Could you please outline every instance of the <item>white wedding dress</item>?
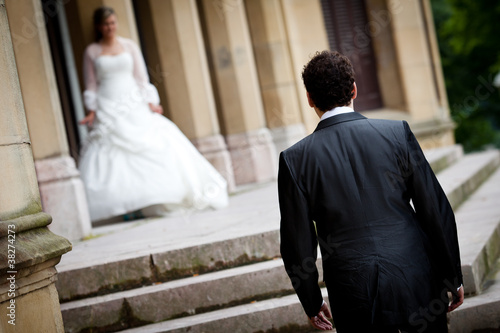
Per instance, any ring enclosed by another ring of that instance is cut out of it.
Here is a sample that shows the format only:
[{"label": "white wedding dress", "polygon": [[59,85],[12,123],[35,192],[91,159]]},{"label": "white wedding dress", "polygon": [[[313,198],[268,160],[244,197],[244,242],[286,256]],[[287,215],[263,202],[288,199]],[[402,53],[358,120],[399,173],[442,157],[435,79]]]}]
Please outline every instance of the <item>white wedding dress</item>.
[{"label": "white wedding dress", "polygon": [[202,209],[208,207],[219,208],[227,205],[228,201],[226,181],[172,122],[163,116],[152,112],[147,103],[159,101],[155,87],[150,85],[142,56],[133,42],[123,38],[119,39],[125,51],[116,55],[100,55],[99,45],[95,43],[87,48],[84,63],[86,87],[84,98],[87,109],[96,111],[96,119],[82,150],[79,166],[82,179],[85,183],[91,219],[95,221],[129,213],[141,209],[158,213],[167,212],[180,209]]}]

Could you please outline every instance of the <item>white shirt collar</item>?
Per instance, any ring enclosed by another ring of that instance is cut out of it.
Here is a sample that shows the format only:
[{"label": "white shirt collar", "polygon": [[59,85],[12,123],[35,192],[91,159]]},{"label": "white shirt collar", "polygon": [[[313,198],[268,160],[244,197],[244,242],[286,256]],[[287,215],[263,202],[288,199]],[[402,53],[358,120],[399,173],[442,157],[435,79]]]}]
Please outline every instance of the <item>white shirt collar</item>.
[{"label": "white shirt collar", "polygon": [[351,107],[343,106],[339,106],[341,107],[336,107],[331,110],[325,112],[320,119],[320,121],[321,121],[334,116],[345,113],[354,112],[354,111]]}]

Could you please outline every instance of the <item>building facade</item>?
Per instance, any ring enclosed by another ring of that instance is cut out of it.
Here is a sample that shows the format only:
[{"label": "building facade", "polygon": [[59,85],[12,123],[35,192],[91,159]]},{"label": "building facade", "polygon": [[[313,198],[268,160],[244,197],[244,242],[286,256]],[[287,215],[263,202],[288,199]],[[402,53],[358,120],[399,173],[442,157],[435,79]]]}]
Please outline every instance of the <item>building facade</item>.
[{"label": "building facade", "polygon": [[[91,232],[84,185],[79,177],[77,166],[80,149],[88,130],[76,124],[85,115],[81,94],[83,90],[81,66],[85,47],[93,41],[92,13],[96,7],[106,5],[115,8],[119,22],[118,35],[134,40],[141,48],[146,61],[151,82],[157,87],[166,116],[173,121],[227,180],[232,191],[240,185],[270,181],[276,177],[278,153],[313,131],[319,119],[308,105],[301,78],[302,68],[316,51],[335,49],[347,55],[355,66],[358,97],[354,104],[355,110],[371,118],[407,119],[424,149],[454,144],[453,124],[450,118],[429,0],[8,0],[0,0],[0,41],[3,50],[0,74],[2,82],[10,82],[0,95],[0,169],[2,176],[0,183],[0,226],[2,247],[8,240],[7,223],[22,223],[26,235],[39,229],[46,233],[38,237],[60,244],[41,259],[54,265],[60,255],[69,249],[69,244],[46,229],[52,215],[51,231],[72,240],[82,239]],[[0,284],[0,303],[7,300],[5,286]],[[52,307],[58,307],[51,295],[47,299]]]},{"label": "building facade", "polygon": [[53,231],[72,239],[79,239],[89,234],[91,229],[86,202],[84,185],[79,177],[77,166],[80,149],[88,130],[76,123],[85,116],[81,94],[83,90],[82,65],[84,48],[93,41],[92,13],[100,5],[114,7],[119,21],[118,35],[132,39],[142,48],[151,82],[157,87],[166,116],[174,122],[227,180],[231,191],[239,185],[269,181],[275,178],[278,153],[314,130],[318,120],[307,101],[301,78],[302,68],[316,51],[334,49],[346,54],[354,64],[359,93],[354,105],[356,110],[369,117],[408,120],[424,149],[453,144],[453,124],[450,119],[429,0],[91,0],[36,0],[5,1],[17,68],[44,210],[54,217]]},{"label": "building facade", "polygon": [[301,78],[302,68],[317,50],[334,49],[346,54],[354,64],[359,93],[354,105],[357,111],[374,118],[404,119],[409,122],[424,148],[453,144],[453,124],[450,119],[429,1],[421,0],[117,0],[37,0],[5,1],[9,25],[43,207],[54,218],[53,231],[72,239],[80,239],[91,231],[84,186],[80,179],[77,166],[81,146],[88,129],[76,123],[85,116],[81,94],[83,87],[81,66],[85,47],[93,41],[92,13],[97,6],[108,5],[116,10],[119,22],[118,34],[135,41],[142,48],[151,81],[158,89],[166,116],[174,122],[227,180],[231,190],[240,185],[274,180],[278,153],[314,130],[318,120],[307,101]]}]

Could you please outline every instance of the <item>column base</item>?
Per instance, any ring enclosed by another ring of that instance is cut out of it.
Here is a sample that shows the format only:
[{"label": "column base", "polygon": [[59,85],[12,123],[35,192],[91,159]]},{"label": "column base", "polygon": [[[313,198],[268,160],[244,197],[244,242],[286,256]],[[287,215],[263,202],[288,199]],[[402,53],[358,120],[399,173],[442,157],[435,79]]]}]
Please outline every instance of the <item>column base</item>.
[{"label": "column base", "polygon": [[231,158],[226,144],[222,135],[215,135],[207,137],[192,140],[193,144],[199,151],[214,167],[226,180],[228,185],[228,192],[234,192],[235,188],[235,182]]},{"label": "column base", "polygon": [[288,148],[305,137],[306,135],[306,130],[304,124],[295,124],[286,126],[270,129],[276,149],[278,153]]},{"label": "column base", "polygon": [[410,126],[423,150],[449,146],[455,144],[454,134],[455,124],[449,119],[433,119],[435,120],[421,122],[415,121],[410,121]]},{"label": "column base", "polygon": [[[59,262],[63,254],[71,250],[71,242],[51,232],[45,227],[50,221],[50,216],[41,212],[36,214],[21,216],[15,219],[4,221],[8,226],[15,226],[8,230],[15,230],[15,241],[16,252],[14,265],[8,264],[6,260],[0,264],[0,328],[0,332],[48,332],[63,333],[64,329],[58,295],[55,285],[57,274],[55,267]],[[0,248],[7,248],[11,238],[4,237],[0,238]]]},{"label": "column base", "polygon": [[79,240],[91,233],[91,224],[86,197],[84,185],[79,176],[79,172],[76,167],[74,160],[68,156],[61,156],[63,157],[51,158],[35,161],[35,165],[43,210],[52,216],[53,222],[48,226],[51,231],[70,240]]},{"label": "column base", "polygon": [[[20,271],[16,274],[7,274],[3,280],[8,282],[0,286],[0,314],[2,318],[0,322],[1,332],[48,332],[63,333],[64,329],[59,300],[58,293],[55,286],[55,282],[57,278],[57,272],[54,267],[59,261],[61,257],[58,257],[43,263],[44,269],[33,273],[23,278]],[[15,297],[11,294],[10,290],[15,290]],[[15,282],[15,288],[12,288],[11,282]]]},{"label": "column base", "polygon": [[277,174],[277,156],[276,149],[270,131],[266,127],[255,131],[229,135],[226,138],[233,165],[233,171],[236,185],[252,183],[258,183],[272,180],[276,178]]}]

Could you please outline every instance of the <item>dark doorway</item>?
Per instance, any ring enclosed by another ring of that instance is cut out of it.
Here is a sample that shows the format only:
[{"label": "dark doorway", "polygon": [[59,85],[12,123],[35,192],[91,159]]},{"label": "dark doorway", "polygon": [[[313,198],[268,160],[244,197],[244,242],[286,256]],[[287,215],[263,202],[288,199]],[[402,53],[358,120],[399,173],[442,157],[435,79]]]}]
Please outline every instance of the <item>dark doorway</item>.
[{"label": "dark doorway", "polygon": [[382,107],[382,101],[378,83],[376,64],[368,22],[364,0],[322,0],[323,13],[329,42],[330,49],[338,51],[348,57],[354,66],[356,83],[358,90],[358,95],[355,101],[355,107],[356,111],[361,111],[374,109]]},{"label": "dark doorway", "polygon": [[[66,28],[61,26],[61,21],[65,22],[60,16],[64,10],[62,6],[58,1],[48,0],[42,0],[42,6],[46,22],[47,33],[51,52],[54,69],[60,100],[70,153],[77,163],[78,161],[81,140],[78,127],[76,113],[76,103],[81,103],[81,99],[74,100],[74,94],[75,88],[79,93],[80,89],[78,83],[70,79],[69,67],[74,66],[72,60],[68,56],[68,50],[72,50],[71,45],[64,45],[65,41],[62,35],[62,30]],[[77,87],[72,86],[76,83]]]}]

